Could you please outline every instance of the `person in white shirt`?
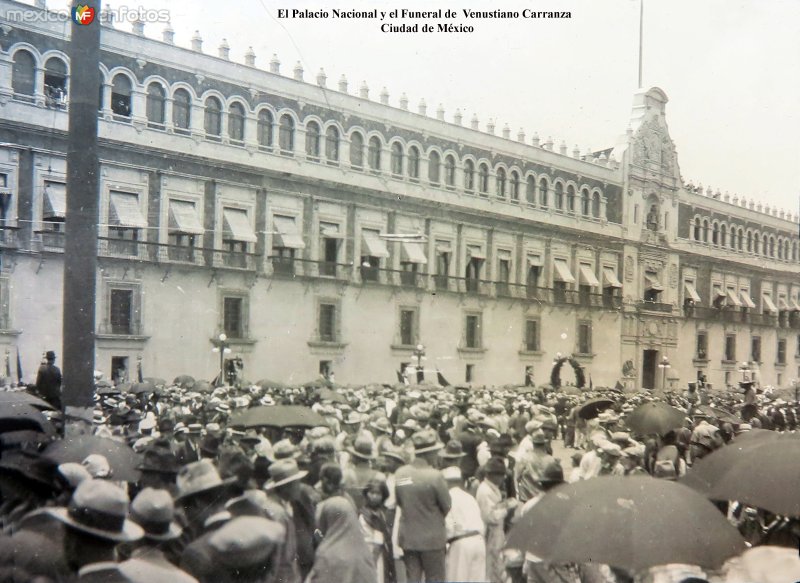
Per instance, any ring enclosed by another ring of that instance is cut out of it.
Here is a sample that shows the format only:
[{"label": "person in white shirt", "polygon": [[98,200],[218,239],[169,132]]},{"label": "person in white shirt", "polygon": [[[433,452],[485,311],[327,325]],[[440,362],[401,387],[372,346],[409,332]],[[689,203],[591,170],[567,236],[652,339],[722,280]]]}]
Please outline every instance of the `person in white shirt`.
[{"label": "person in white shirt", "polygon": [[448,544],[446,559],[447,581],[471,582],[484,581],[486,574],[486,562],[485,527],[478,504],[475,498],[462,489],[463,480],[461,470],[456,465],[441,470],[447,482],[452,503],[451,508],[445,519]]}]

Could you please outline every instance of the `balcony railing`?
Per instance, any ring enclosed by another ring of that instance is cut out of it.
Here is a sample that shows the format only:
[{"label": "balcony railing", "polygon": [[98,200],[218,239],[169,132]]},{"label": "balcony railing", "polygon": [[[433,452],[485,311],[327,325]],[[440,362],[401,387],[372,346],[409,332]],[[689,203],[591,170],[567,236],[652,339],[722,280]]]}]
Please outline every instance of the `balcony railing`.
[{"label": "balcony railing", "polygon": [[671,313],[673,309],[672,304],[644,300],[640,300],[637,304],[637,309],[645,311],[652,311],[664,313]]},{"label": "balcony railing", "polygon": [[[742,308],[718,308],[694,305],[696,306],[684,306],[683,312],[686,317],[696,319],[732,323],[750,324],[761,326],[775,327],[779,324],[778,315],[767,313],[762,314]],[[794,321],[790,318],[788,322],[788,327],[800,329],[800,318],[795,319]]]},{"label": "balcony railing", "polygon": [[34,233],[39,236],[43,250],[58,250],[63,251],[65,244],[65,234],[63,231],[41,230]]},{"label": "balcony railing", "polygon": [[140,336],[144,334],[143,329],[142,322],[138,320],[133,320],[129,322],[118,322],[114,323],[107,321],[102,322],[98,327],[98,334],[104,335],[125,336]]},{"label": "balcony railing", "polygon": [[0,246],[4,248],[19,248],[19,238],[18,236],[19,228],[15,226],[4,225],[0,225]]}]

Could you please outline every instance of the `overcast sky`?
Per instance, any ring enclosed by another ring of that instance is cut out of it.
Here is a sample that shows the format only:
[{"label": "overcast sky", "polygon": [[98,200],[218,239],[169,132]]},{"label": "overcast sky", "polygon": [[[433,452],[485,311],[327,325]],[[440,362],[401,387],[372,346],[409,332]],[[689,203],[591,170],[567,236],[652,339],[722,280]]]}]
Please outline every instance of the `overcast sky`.
[{"label": "overcast sky", "polygon": [[[177,44],[187,47],[194,30],[200,30],[206,52],[215,54],[222,37],[231,45],[231,59],[241,62],[247,46],[253,46],[259,67],[266,68],[273,52],[282,60],[282,74],[291,75],[296,60],[304,64],[306,80],[313,82],[320,67],[324,67],[331,88],[344,72],[354,93],[365,80],[375,101],[384,85],[390,91],[390,103],[396,105],[401,92],[408,94],[411,110],[425,97],[431,117],[442,102],[448,121],[457,107],[464,113],[465,125],[476,112],[483,128],[489,118],[497,119],[497,134],[507,122],[514,137],[521,126],[529,138],[536,132],[543,139],[566,140],[570,153],[575,145],[596,150],[612,145],[628,124],[633,93],[637,88],[639,0],[444,0],[233,0],[226,2],[203,0],[131,0],[134,5],[170,9]],[[684,178],[796,211],[800,194],[800,0],[644,0],[644,87],[658,86],[668,94],[667,119]],[[323,20],[277,19],[278,8],[332,9],[453,9],[460,15],[453,23],[474,25],[474,33],[382,34],[379,20]],[[466,8],[486,10],[569,10],[573,18],[566,20],[466,20],[460,11]],[[162,24],[147,25],[145,35],[160,38]],[[115,7],[121,0],[103,0]]]}]

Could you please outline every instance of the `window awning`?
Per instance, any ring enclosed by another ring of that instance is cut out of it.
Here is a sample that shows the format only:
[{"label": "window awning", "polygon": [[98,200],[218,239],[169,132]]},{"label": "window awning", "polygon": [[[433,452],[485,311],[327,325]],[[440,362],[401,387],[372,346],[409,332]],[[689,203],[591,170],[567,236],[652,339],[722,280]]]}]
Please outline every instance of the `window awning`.
[{"label": "window awning", "polygon": [[110,211],[109,222],[112,226],[128,228],[147,228],[147,222],[141,212],[139,205],[139,199],[137,194],[128,193],[110,192]]},{"label": "window awning", "polygon": [[340,228],[340,225],[335,223],[326,223],[322,222],[320,225],[320,233],[322,237],[327,238],[343,238],[344,236]]},{"label": "window awning", "polygon": [[688,282],[684,282],[684,289],[686,294],[690,299],[696,303],[701,303],[701,298],[696,290],[694,283],[686,281]]},{"label": "window awning", "polygon": [[527,259],[529,266],[538,267],[542,267],[544,263],[541,255],[535,254],[528,254]]},{"label": "window awning", "polygon": [[448,241],[437,240],[435,244],[435,248],[437,253],[451,253],[451,243]]},{"label": "window awning", "polygon": [[467,254],[469,259],[474,259],[483,260],[487,259],[485,253],[481,247],[476,245],[470,245],[467,249]]},{"label": "window awning", "polygon": [[560,281],[567,283],[575,283],[575,278],[571,273],[567,264],[566,260],[558,259],[554,259],[554,266],[555,270],[554,277],[555,280]]},{"label": "window awning", "polygon": [[169,203],[169,230],[177,233],[198,235],[203,234],[204,230],[197,215],[194,203],[185,201],[171,200]]},{"label": "window awning", "polygon": [[718,300],[720,298],[726,297],[726,295],[725,291],[723,291],[721,287],[715,287],[713,290],[714,300]]},{"label": "window awning", "polygon": [[241,209],[225,208],[223,211],[224,222],[223,229],[223,239],[235,241],[253,243],[257,242],[257,238],[250,223],[247,212]]},{"label": "window awning", "polygon": [[664,289],[658,280],[657,275],[645,273],[644,278],[645,276],[646,289],[654,291],[663,291]]},{"label": "window awning", "polygon": [[381,258],[388,258],[390,255],[385,243],[380,237],[379,231],[363,230],[362,233],[362,248],[361,253],[363,256],[367,256]]},{"label": "window awning", "polygon": [[594,273],[589,265],[581,264],[580,267],[580,278],[582,283],[592,287],[599,287],[600,285],[598,280]]},{"label": "window awning", "polygon": [[616,270],[611,267],[603,267],[603,278],[605,287],[621,288],[623,287],[616,274]]},{"label": "window awning", "polygon": [[66,185],[62,183],[52,182],[46,182],[44,190],[44,201],[43,218],[65,218],[66,214]]},{"label": "window awning", "polygon": [[402,257],[402,261],[407,263],[426,264],[428,263],[424,248],[424,244],[419,242],[401,241]]},{"label": "window awning", "polygon": [[736,307],[742,307],[742,304],[735,291],[736,290],[728,289],[726,293],[727,301],[728,305]]},{"label": "window awning", "polygon": [[502,249],[497,251],[497,255],[498,259],[510,261],[511,259],[511,251],[507,250],[502,250]]},{"label": "window awning", "polygon": [[780,311],[787,311],[791,310],[791,308],[788,303],[785,297],[781,296],[778,297],[778,302],[777,306]]},{"label": "window awning", "polygon": [[753,301],[748,292],[744,290],[740,292],[740,297],[744,306],[751,309],[756,307]]},{"label": "window awning", "polygon": [[777,313],[779,311],[775,305],[770,296],[762,294],[762,299],[764,306],[765,311],[773,313]]},{"label": "window awning", "polygon": [[273,235],[273,247],[297,249],[305,249],[305,244],[299,231],[294,217],[274,216],[273,219],[274,230]]},{"label": "window awning", "polygon": [[795,299],[791,299],[790,304],[792,310],[795,311],[800,311],[800,303]]}]

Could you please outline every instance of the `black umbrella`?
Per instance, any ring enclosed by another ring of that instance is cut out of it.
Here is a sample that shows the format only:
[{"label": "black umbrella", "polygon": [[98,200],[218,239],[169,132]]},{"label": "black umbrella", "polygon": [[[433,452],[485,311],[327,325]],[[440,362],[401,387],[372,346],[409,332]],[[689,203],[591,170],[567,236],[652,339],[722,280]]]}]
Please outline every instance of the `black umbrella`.
[{"label": "black umbrella", "polygon": [[40,410],[55,410],[56,408],[42,399],[31,394],[25,391],[0,391],[0,405],[7,403],[26,403]]},{"label": "black umbrella", "polygon": [[15,431],[29,430],[41,432],[50,435],[55,434],[55,429],[48,419],[44,416],[40,410],[30,404],[22,402],[8,402],[4,403],[0,403],[0,433]]},{"label": "black umbrella", "polygon": [[578,411],[579,417],[586,420],[596,418],[599,414],[601,412],[613,406],[615,401],[605,398],[596,398],[587,401],[581,405]]},{"label": "black umbrella", "polygon": [[194,386],[195,382],[194,376],[186,375],[180,375],[174,379],[173,384],[185,389],[190,389]]},{"label": "black umbrella", "polygon": [[156,387],[153,383],[147,381],[143,382],[139,382],[134,384],[129,391],[130,393],[134,394],[151,393],[155,392]]},{"label": "black umbrella", "polygon": [[625,422],[629,428],[639,435],[646,435],[655,434],[663,436],[672,430],[682,427],[685,423],[686,417],[685,413],[664,403],[653,401],[644,404],[638,407],[626,417]]},{"label": "black umbrella", "polygon": [[91,454],[99,454],[105,456],[112,470],[112,479],[134,482],[139,480],[140,472],[136,469],[142,461],[142,456],[134,452],[126,443],[107,438],[88,435],[81,435],[73,437],[68,436],[52,443],[45,448],[43,457],[57,465],[68,462],[80,463]]},{"label": "black umbrella", "polygon": [[530,552],[549,563],[576,563],[595,562],[637,571],[660,565],[678,563],[717,568],[727,559],[742,552],[745,547],[742,537],[718,510],[706,498],[680,483],[644,476],[600,477],[558,487],[544,495],[542,499],[525,513],[510,532],[507,546]]},{"label": "black umbrella", "polygon": [[742,424],[744,421],[735,415],[724,410],[706,405],[701,405],[696,408],[697,411],[710,418],[716,419],[721,422],[736,425]]},{"label": "black umbrella", "polygon": [[288,388],[286,384],[281,382],[268,379],[262,379],[255,383],[255,384],[263,389],[275,388],[273,389],[283,389]]},{"label": "black umbrella", "polygon": [[307,407],[291,405],[283,406],[258,406],[233,414],[228,424],[232,427],[248,428],[255,427],[274,427],[278,428],[295,427],[306,427],[325,426],[326,422],[324,418]]},{"label": "black umbrella", "polygon": [[344,404],[348,403],[347,398],[343,395],[337,392],[327,388],[318,389],[317,394],[320,400],[327,400]]}]

